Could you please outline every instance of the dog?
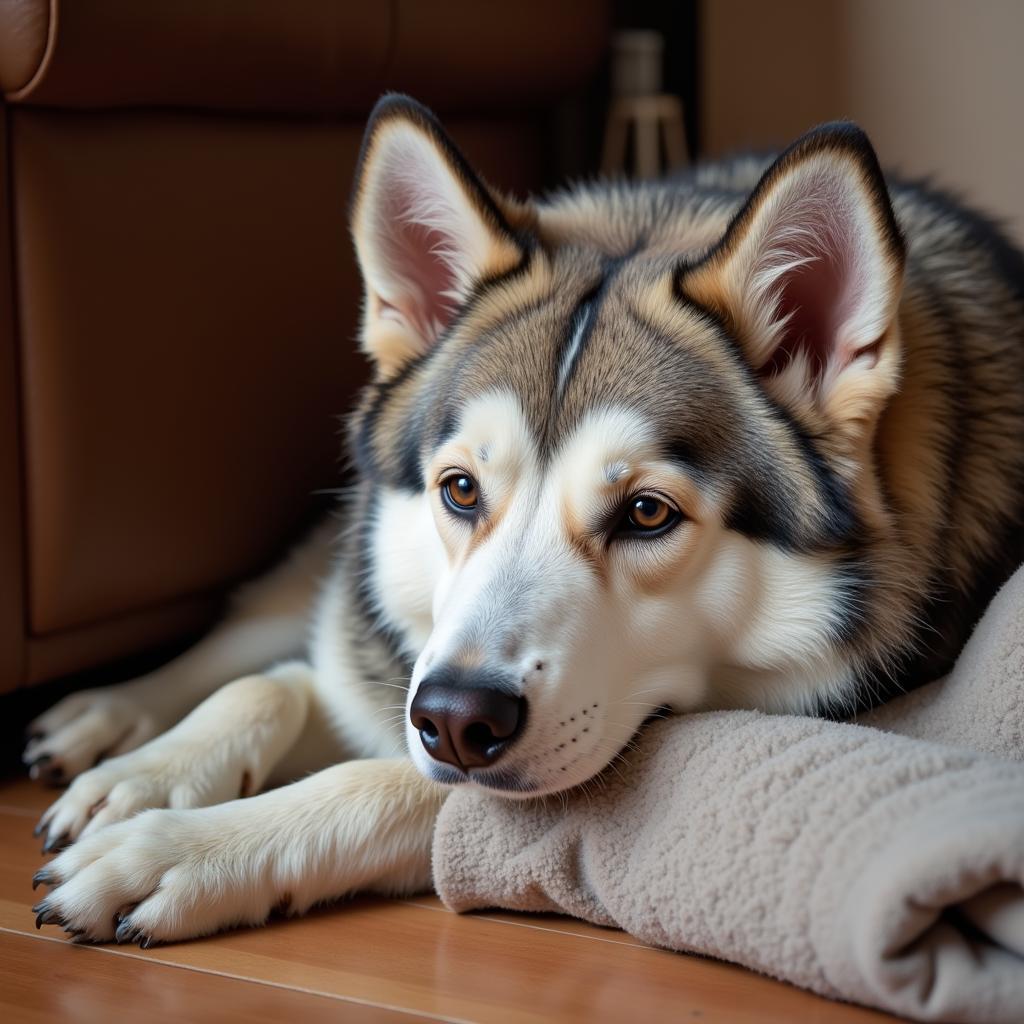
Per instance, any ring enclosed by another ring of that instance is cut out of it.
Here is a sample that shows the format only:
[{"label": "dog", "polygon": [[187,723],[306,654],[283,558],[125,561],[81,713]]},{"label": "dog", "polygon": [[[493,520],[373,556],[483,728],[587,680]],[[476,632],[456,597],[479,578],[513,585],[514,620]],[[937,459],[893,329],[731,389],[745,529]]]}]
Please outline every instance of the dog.
[{"label": "dog", "polygon": [[38,719],[25,758],[33,774],[74,780],[39,822],[47,850],[63,849],[34,878],[50,889],[35,911],[81,940],[149,943],[188,939],[357,892],[405,894],[430,888],[432,827],[450,786],[470,784],[511,800],[564,792],[598,775],[623,753],[651,715],[728,708],[844,716],[944,672],[987,601],[1024,554],[1024,260],[992,224],[925,186],[885,181],[867,137],[849,122],[819,126],[773,160],[747,157],[701,167],[670,182],[578,184],[541,201],[517,202],[486,187],[427,109],[395,94],[377,104],[366,130],[352,206],[352,232],[366,290],[360,340],[376,371],[351,420],[349,438],[358,480],[338,512],[268,576],[243,588],[224,624],[176,661],[124,686],[72,694]]}]

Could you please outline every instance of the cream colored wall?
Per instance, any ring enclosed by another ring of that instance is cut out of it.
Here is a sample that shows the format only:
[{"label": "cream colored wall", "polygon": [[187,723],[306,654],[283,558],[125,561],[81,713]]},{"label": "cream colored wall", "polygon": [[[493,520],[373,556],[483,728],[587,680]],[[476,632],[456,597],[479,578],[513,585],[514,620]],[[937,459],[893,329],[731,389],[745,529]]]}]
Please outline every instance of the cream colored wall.
[{"label": "cream colored wall", "polygon": [[1019,241],[1024,234],[1024,0],[705,0],[703,11],[704,144],[709,155],[743,147],[778,146],[817,122],[842,117],[854,118],[869,132],[884,165],[911,175],[934,175],[939,183],[966,193],[977,206],[1006,219]]}]

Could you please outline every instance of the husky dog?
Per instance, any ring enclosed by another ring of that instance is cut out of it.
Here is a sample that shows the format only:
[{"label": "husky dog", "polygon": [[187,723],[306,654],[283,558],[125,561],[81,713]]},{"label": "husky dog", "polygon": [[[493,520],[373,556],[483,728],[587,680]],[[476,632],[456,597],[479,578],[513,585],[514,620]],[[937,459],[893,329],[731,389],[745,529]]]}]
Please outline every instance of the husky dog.
[{"label": "husky dog", "polygon": [[358,482],[341,511],[276,571],[242,591],[227,622],[180,659],[134,683],[72,695],[40,718],[25,756],[37,775],[59,769],[74,782],[41,819],[47,850],[74,843],[36,875],[50,889],[37,918],[92,940],[159,942],[196,936],[357,891],[406,893],[429,887],[432,826],[449,786],[469,783],[512,799],[565,791],[604,770],[654,712],[746,707],[778,712],[846,714],[944,671],[959,650],[983,605],[1024,554],[1024,260],[988,223],[924,188],[885,183],[865,134],[845,122],[816,128],[771,163],[749,159],[708,166],[672,183],[580,185],[540,202],[516,203],[485,187],[426,109],[395,95],[378,104],[367,128],[353,204],[353,234],[366,289],[361,341],[377,372],[350,425]]}]

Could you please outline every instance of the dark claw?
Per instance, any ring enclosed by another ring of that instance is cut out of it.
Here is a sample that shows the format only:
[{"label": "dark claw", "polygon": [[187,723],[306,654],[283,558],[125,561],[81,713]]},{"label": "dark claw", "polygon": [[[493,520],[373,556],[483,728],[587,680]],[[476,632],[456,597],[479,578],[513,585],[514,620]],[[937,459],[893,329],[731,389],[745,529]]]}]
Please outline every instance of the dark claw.
[{"label": "dark claw", "polygon": [[53,876],[47,869],[43,868],[36,872],[32,879],[32,886],[33,892],[41,884],[48,886],[52,885],[53,880]]},{"label": "dark claw", "polygon": [[116,929],[115,936],[115,940],[119,943],[128,943],[134,941],[137,935],[137,930],[128,918],[123,918]]},{"label": "dark claw", "polygon": [[47,906],[45,900],[32,908],[33,912],[37,912],[36,923],[37,931],[44,925],[51,924],[59,924],[63,927],[63,917],[53,909]]},{"label": "dark claw", "polygon": [[128,919],[136,908],[137,904],[125,904],[113,915],[113,922],[115,927],[119,926]]},{"label": "dark claw", "polygon": [[148,949],[158,944],[152,937],[147,935],[143,937],[139,943],[140,949]]}]

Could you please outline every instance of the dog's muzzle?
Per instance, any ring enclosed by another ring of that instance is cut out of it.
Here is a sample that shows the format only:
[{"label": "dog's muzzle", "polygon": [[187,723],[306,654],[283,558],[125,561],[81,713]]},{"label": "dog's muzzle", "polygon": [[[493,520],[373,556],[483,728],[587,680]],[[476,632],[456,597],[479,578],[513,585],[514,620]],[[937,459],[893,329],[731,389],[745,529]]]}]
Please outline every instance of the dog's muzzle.
[{"label": "dog's muzzle", "polygon": [[419,734],[424,748],[432,758],[466,772],[470,769],[489,767],[499,760],[522,732],[526,718],[527,703],[525,698],[512,695],[485,677],[443,672],[426,677],[420,685],[410,707],[410,721]]}]

